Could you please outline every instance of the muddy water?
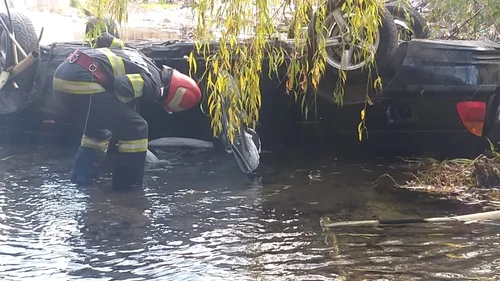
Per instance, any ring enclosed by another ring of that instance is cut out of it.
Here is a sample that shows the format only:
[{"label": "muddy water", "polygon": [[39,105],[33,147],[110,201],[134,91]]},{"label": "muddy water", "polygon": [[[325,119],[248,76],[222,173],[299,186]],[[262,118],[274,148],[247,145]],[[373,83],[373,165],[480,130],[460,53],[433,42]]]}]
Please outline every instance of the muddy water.
[{"label": "muddy water", "polygon": [[453,214],[468,211],[461,207],[389,192],[382,188],[373,188],[370,183],[384,172],[398,173],[386,163],[359,164],[359,160],[339,160],[332,157],[296,153],[285,156],[264,153],[260,170],[263,178],[251,179],[242,176],[230,156],[201,150],[173,149],[161,151],[159,157],[167,161],[148,167],[144,191],[121,193],[109,190],[109,166],[105,166],[103,178],[95,186],[84,189],[69,184],[68,180],[74,149],[59,149],[49,146],[3,146],[0,150],[0,172],[2,179],[0,186],[0,280],[229,280],[365,280],[494,280],[499,273],[500,253],[498,227],[490,225],[436,225],[375,228],[371,227],[338,229],[334,231],[323,231],[319,225],[319,218],[327,214],[333,220],[415,217]]}]

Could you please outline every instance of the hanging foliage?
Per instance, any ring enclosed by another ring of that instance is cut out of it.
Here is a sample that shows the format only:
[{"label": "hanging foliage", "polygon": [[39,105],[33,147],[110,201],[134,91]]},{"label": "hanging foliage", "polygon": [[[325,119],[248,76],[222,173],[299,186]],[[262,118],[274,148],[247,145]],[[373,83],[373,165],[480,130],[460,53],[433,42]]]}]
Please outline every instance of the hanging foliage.
[{"label": "hanging foliage", "polygon": [[128,21],[128,6],[129,0],[87,0],[84,6],[80,1],[76,0],[76,3],[72,3],[73,6],[82,11],[88,16],[92,14],[93,20],[94,28],[85,34],[84,40],[94,47],[95,40],[94,39],[99,37],[103,30],[109,32],[108,27],[108,23],[115,21],[121,24]]},{"label": "hanging foliage", "polygon": [[427,18],[432,27],[431,29],[434,37],[449,39],[488,39],[493,41],[500,42],[500,1],[496,0],[429,0],[424,6],[429,10]]},{"label": "hanging foliage", "polygon": [[[359,43],[358,59],[365,61],[363,68],[368,70],[366,75],[371,75],[372,69],[376,66],[374,58],[376,49],[372,47],[375,43],[381,22],[380,13],[384,0],[235,0],[228,1],[215,0],[197,0],[195,9],[197,24],[195,35],[195,48],[189,57],[190,70],[193,74],[203,67],[202,81],[208,96],[206,111],[211,118],[211,125],[214,136],[218,136],[222,130],[222,104],[224,100],[229,103],[228,115],[229,141],[233,141],[235,133],[239,131],[242,122],[252,129],[257,125],[261,103],[260,78],[264,75],[273,76],[286,62],[286,88],[288,93],[293,94],[307,118],[311,106],[308,95],[312,94],[314,99],[326,68],[327,40],[331,40],[332,12],[331,7],[335,6],[344,16],[341,33],[337,35],[337,45],[342,46],[342,53],[346,50],[345,38],[350,38],[351,44]],[[101,23],[105,14],[110,14],[120,23],[127,20],[127,0],[87,0],[89,9]],[[292,10],[293,22],[293,48],[288,52],[278,44],[273,44],[273,40],[280,39],[280,33],[278,29],[277,15]],[[350,75],[340,67],[335,89],[332,94],[337,104],[342,105],[344,94],[344,86]],[[225,78],[229,72],[238,83],[239,91],[228,91],[229,80]],[[382,81],[378,78],[370,81],[369,87],[380,87]],[[364,109],[359,127],[360,137],[364,127]],[[264,60],[268,58],[269,73],[264,73]],[[95,32],[86,36],[95,38],[102,28],[97,28]],[[200,60],[205,62],[204,67],[197,64]],[[308,32],[304,32],[304,27],[309,26]]]},{"label": "hanging foliage", "polygon": [[[229,119],[229,135],[230,141],[239,129],[240,121],[253,128],[257,125],[259,117],[258,113],[261,105],[260,78],[264,75],[277,74],[280,67],[288,59],[286,85],[287,92],[293,94],[307,118],[309,111],[308,94],[316,94],[321,79],[326,69],[326,40],[331,26],[325,26],[325,20],[332,17],[328,12],[327,5],[338,7],[347,16],[345,20],[347,25],[342,36],[350,36],[354,41],[362,37],[364,41],[363,51],[356,54],[366,61],[365,68],[371,69],[374,65],[374,50],[370,48],[374,43],[380,23],[379,9],[384,3],[380,0],[347,0],[343,1],[307,0],[296,0],[284,2],[276,0],[239,0],[219,3],[213,0],[198,0],[197,7],[196,51],[189,58],[191,69],[196,69],[197,54],[201,54],[206,60],[206,71],[203,78],[207,80],[206,91],[210,94],[208,100],[208,113],[212,119],[212,129],[215,136],[221,133],[221,101],[225,99],[230,100]],[[293,10],[293,49],[287,53],[278,45],[265,43],[280,37],[276,15],[287,10]],[[337,86],[332,94],[338,104],[342,104],[344,93],[343,89],[348,77],[346,71],[341,69],[338,77]],[[230,72],[237,80],[242,97],[235,95],[233,91],[226,91],[228,82],[221,73]],[[267,55],[269,73],[263,73],[263,62]],[[208,42],[219,42],[216,51],[210,50]],[[247,35],[246,44],[237,44],[242,40],[241,35]],[[360,131],[364,128],[364,123],[359,126]],[[307,34],[303,29],[309,25]],[[244,119],[240,120],[242,111]],[[378,86],[381,81],[376,80]]]}]

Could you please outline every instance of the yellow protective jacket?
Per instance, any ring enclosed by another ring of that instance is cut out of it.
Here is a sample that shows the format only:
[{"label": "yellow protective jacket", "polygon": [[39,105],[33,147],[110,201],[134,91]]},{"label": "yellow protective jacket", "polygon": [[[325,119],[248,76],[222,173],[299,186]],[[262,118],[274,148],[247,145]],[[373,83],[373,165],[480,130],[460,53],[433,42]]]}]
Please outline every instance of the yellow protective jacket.
[{"label": "yellow protective jacket", "polygon": [[[100,85],[94,81],[84,81],[89,76],[84,73],[89,71],[83,67],[77,68],[72,68],[74,71],[62,71],[59,76],[54,78],[54,88],[67,89],[75,89],[75,94],[93,94],[105,91],[114,92],[122,102],[127,103],[139,99],[155,101],[161,97],[161,90],[162,86],[161,75],[161,71],[152,60],[136,49],[132,48],[119,39],[106,32],[96,41],[95,48],[82,50],[81,51],[97,61],[99,66],[106,74],[108,82],[106,85]],[[69,84],[77,85],[81,81],[93,86],[88,86],[83,89],[78,89]]]}]

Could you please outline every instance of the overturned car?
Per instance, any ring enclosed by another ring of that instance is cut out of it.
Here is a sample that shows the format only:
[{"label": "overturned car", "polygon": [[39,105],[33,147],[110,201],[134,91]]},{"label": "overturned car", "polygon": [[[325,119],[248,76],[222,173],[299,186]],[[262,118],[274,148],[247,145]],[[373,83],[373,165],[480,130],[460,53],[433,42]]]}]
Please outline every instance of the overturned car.
[{"label": "overturned car", "polygon": [[[476,151],[485,149],[486,137],[496,144],[500,139],[496,132],[499,120],[500,46],[496,44],[472,41],[440,41],[417,38],[427,36],[421,19],[417,23],[421,26],[401,23],[403,19],[394,17],[396,8],[391,14],[389,5],[383,12],[383,24],[375,47],[377,63],[381,65],[384,88],[379,94],[369,88],[369,94],[374,104],[366,108],[366,125],[369,139],[365,143],[392,148],[415,149],[425,151],[439,143],[438,152],[453,152],[466,146]],[[65,110],[52,95],[52,75],[59,64],[75,49],[90,47],[81,42],[70,42],[54,43],[48,46],[38,46],[37,36],[30,20],[17,13],[12,15],[13,27],[20,45],[36,62],[13,79],[8,79],[0,94],[0,125],[6,138],[30,138],[52,137],[66,141],[78,141],[81,131],[71,113]],[[350,54],[339,54],[333,41],[329,51],[328,70],[320,86],[320,99],[317,105],[317,114],[312,121],[303,119],[298,107],[289,106],[292,98],[285,93],[285,83],[277,77],[263,76],[261,80],[262,106],[257,132],[264,148],[277,144],[299,141],[309,136],[334,137],[356,143],[360,111],[365,105],[366,81],[362,79],[350,79],[345,89],[347,105],[341,108],[330,101],[338,68],[344,68],[354,77],[364,63],[345,63]],[[171,115],[156,107],[144,104],[137,109],[150,125],[150,139],[174,136],[213,140],[208,116],[197,108]],[[189,73],[189,63],[184,59],[194,48],[194,42],[152,42],[145,40],[127,42],[135,46],[159,65],[168,65],[184,73]],[[12,41],[4,29],[0,37],[2,70],[7,70],[15,64],[11,59],[13,52]],[[332,16],[329,37],[337,36],[335,28],[345,15],[340,14],[340,8],[333,5],[329,12]],[[404,41],[399,40],[402,28],[412,29],[414,37]],[[283,48],[292,49],[290,43],[271,41]],[[203,58],[197,57],[198,65],[204,65]],[[5,23],[10,21],[6,15],[0,14]],[[285,73],[286,65],[280,68]],[[24,56],[17,50],[19,58]]]}]

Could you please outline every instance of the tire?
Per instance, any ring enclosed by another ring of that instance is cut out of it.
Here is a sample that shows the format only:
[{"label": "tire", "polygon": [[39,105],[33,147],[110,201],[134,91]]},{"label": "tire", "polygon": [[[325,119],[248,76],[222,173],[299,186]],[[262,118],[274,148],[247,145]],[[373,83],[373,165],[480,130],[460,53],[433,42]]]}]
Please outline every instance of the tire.
[{"label": "tire", "polygon": [[[28,17],[21,13],[13,12],[11,14],[14,33],[16,40],[26,53],[27,54],[33,51],[39,51],[38,37],[36,31],[32,22]],[[6,51],[6,59],[4,69],[14,65],[14,61],[12,41],[5,33],[5,37],[2,36],[1,48]],[[7,26],[10,29],[10,23],[9,18],[7,14],[1,13],[0,16]],[[21,60],[22,56],[21,51],[17,50],[18,59]],[[4,38],[7,40],[3,40]]]},{"label": "tire", "polygon": [[[388,67],[391,58],[398,46],[397,29],[392,16],[386,8],[380,9],[381,17],[381,25],[379,28],[379,45],[375,53],[375,57],[377,69],[380,71]],[[316,13],[315,13],[308,27],[308,35],[310,40],[308,40],[308,50],[313,51],[309,53],[309,58],[315,53],[317,36],[314,28],[316,19]],[[325,76],[327,78],[325,82],[332,84],[329,88],[334,89],[336,83],[331,83],[332,79],[331,75],[339,75],[339,68],[327,63]],[[341,7],[345,0],[328,0],[326,14],[327,16],[337,9]],[[346,70],[348,82],[354,78],[362,77],[364,74],[361,66],[356,69]]]},{"label": "tire", "polygon": [[[38,42],[38,36],[31,20],[24,14],[13,12],[11,15],[14,33],[16,40],[28,56],[32,51],[40,52],[40,48]],[[16,77],[15,80],[21,91],[26,92],[30,92],[33,87],[38,69],[39,59],[33,67],[27,69]],[[14,65],[14,55],[12,41],[5,32],[0,37],[0,49],[5,52],[6,57],[1,60],[2,70],[10,67]],[[10,30],[11,25],[7,14],[1,13],[0,16]],[[16,50],[19,63],[23,58],[20,50]],[[10,87],[8,83],[3,89],[7,90]]]},{"label": "tire", "polygon": [[[427,22],[423,16],[413,8],[404,3],[402,3],[399,1],[395,1],[384,4],[385,6],[391,14],[395,20],[398,31],[398,38],[403,38],[402,41],[408,41],[414,38],[425,39],[429,38],[430,32]],[[409,32],[406,34],[401,34],[401,31]],[[408,26],[406,27],[402,25],[404,25]],[[410,29],[408,31],[407,27]]]},{"label": "tire", "polygon": [[[107,31],[106,29],[100,30],[103,32],[107,32],[117,38],[120,39],[120,35],[116,22],[108,18],[104,20],[106,25]],[[97,20],[94,16],[87,21],[86,26],[85,34],[86,34],[94,30]]]}]

